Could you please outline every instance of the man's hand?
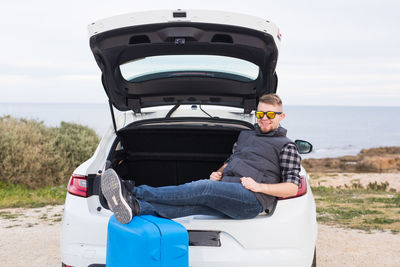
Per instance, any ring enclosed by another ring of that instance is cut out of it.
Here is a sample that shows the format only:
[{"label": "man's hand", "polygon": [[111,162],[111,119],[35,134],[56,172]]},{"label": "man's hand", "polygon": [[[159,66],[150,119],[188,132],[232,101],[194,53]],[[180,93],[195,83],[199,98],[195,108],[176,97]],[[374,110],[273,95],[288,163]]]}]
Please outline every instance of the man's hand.
[{"label": "man's hand", "polygon": [[216,172],[212,172],[210,176],[210,180],[219,181],[221,180],[222,176],[222,172],[218,171]]},{"label": "man's hand", "polygon": [[253,178],[249,177],[244,177],[240,178],[242,185],[247,189],[253,192],[260,192],[260,184],[256,182]]}]

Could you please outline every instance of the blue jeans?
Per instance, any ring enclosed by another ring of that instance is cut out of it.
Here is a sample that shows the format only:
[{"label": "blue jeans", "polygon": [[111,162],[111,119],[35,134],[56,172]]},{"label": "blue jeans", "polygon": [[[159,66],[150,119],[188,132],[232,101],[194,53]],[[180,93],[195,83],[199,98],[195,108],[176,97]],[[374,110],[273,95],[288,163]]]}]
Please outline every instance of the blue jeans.
[{"label": "blue jeans", "polygon": [[207,180],[200,180],[176,186],[152,187],[145,185],[137,186],[133,191],[140,207],[140,215],[151,215],[168,218],[175,218],[198,214],[205,215],[211,215],[226,216],[236,219],[247,219],[255,217],[262,211],[262,207],[258,201],[254,193],[246,189],[239,183],[235,183]]}]

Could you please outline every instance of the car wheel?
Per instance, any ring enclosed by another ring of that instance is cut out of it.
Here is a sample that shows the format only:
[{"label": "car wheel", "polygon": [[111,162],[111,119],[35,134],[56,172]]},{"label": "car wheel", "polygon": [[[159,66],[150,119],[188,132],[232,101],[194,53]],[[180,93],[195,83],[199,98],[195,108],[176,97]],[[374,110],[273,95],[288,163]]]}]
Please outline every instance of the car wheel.
[{"label": "car wheel", "polygon": [[314,254],[313,261],[311,267],[316,267],[317,266],[316,261],[316,247],[314,250]]}]

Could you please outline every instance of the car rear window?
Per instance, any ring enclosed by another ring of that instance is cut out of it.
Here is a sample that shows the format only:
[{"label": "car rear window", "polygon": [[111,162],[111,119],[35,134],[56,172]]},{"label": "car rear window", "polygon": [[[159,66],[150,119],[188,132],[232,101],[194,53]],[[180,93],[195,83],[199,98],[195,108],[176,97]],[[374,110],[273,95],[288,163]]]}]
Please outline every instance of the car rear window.
[{"label": "car rear window", "polygon": [[159,56],[155,56],[142,58],[130,61],[120,65],[120,70],[123,78],[128,81],[133,82],[140,82],[148,80],[163,78],[185,76],[199,76],[223,78],[244,81],[252,81],[256,80],[259,74],[259,67],[255,64],[251,62],[237,58],[213,55],[163,55]]}]

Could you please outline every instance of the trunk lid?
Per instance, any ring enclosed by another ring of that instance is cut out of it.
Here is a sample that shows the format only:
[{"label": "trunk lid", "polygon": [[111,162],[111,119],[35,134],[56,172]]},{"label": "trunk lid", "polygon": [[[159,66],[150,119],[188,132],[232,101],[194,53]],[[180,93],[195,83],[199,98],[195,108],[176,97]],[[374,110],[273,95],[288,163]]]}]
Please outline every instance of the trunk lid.
[{"label": "trunk lid", "polygon": [[246,114],[256,109],[258,97],[264,94],[276,92],[277,80],[275,69],[277,61],[280,36],[278,28],[271,22],[251,16],[217,11],[192,10],[184,11],[170,11],[166,10],[122,15],[98,21],[89,25],[90,46],[98,65],[102,72],[102,83],[112,105],[121,111],[132,110],[136,113],[141,112],[141,108],[164,105],[187,104],[204,104],[229,106],[243,108]]}]

